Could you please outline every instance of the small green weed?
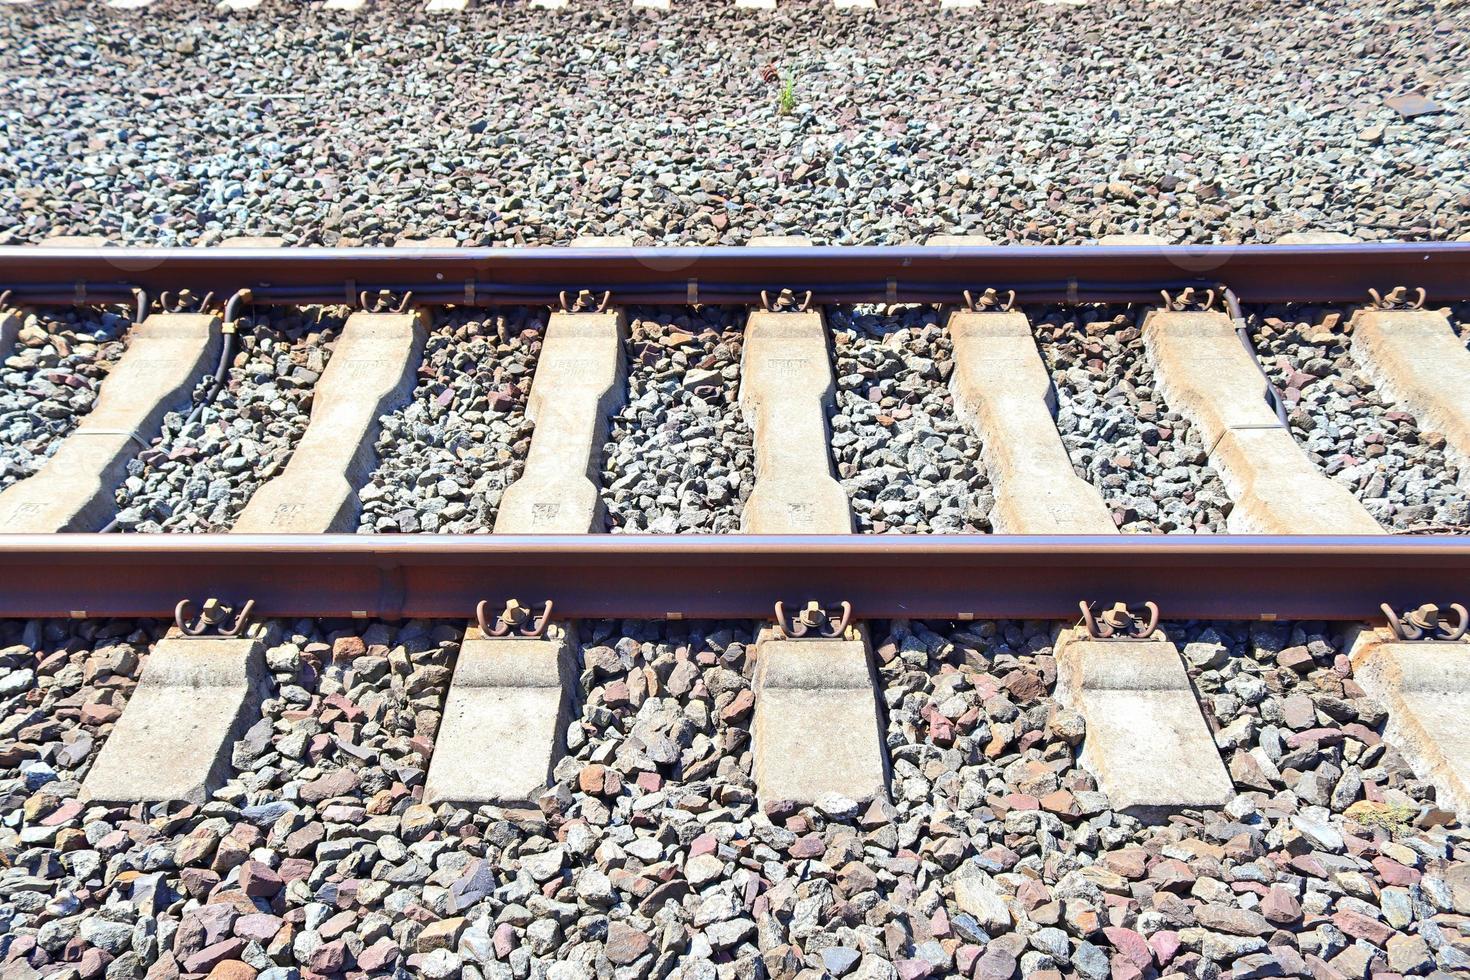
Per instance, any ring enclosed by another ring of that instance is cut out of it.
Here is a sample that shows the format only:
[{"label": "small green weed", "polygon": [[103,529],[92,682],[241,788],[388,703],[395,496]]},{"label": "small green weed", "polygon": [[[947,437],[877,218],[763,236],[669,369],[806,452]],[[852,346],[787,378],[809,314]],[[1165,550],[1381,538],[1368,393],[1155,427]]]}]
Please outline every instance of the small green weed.
[{"label": "small green weed", "polygon": [[786,75],[783,80],[782,88],[778,100],[778,110],[780,115],[789,116],[794,112],[797,104],[795,86],[795,79],[793,75]]}]

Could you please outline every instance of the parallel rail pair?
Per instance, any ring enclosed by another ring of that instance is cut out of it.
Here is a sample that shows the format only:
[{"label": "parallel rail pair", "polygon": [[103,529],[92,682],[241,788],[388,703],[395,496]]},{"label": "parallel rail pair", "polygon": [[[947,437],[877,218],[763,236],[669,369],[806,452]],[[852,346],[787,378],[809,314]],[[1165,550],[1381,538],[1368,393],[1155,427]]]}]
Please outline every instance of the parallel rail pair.
[{"label": "parallel rail pair", "polygon": [[[0,537],[0,617],[168,616],[180,598],[206,592],[254,604],[263,616],[465,617],[486,597],[552,598],[561,617],[768,618],[775,600],[848,601],[859,618],[1072,618],[1080,601],[1153,600],[1166,618],[1374,620],[1384,602],[1396,608],[1463,599],[1470,590],[1470,539],[1458,536],[1270,537],[750,536],[267,536],[225,535],[134,536],[80,534]],[[620,305],[752,304],[773,289],[811,295],[811,302],[957,303],[967,290],[1013,291],[1021,303],[1116,303],[1157,301],[1160,292],[1228,286],[1242,303],[1351,303],[1400,286],[1424,290],[1430,305],[1470,300],[1470,243],[1268,246],[720,248],[344,249],[0,249],[0,292],[23,304],[128,302],[168,290],[230,296],[248,289],[254,303],[350,303],[363,294],[408,297],[417,305],[552,305],[566,292],[610,293]]]}]

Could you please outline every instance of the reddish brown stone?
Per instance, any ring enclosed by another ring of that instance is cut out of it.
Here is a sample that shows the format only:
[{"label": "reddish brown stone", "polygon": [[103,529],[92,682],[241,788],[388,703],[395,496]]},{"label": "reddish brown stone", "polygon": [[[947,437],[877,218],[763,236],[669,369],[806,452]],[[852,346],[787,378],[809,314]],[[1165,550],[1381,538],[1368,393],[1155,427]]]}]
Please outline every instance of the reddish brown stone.
[{"label": "reddish brown stone", "polygon": [[306,803],[319,803],[332,798],[346,796],[358,789],[360,780],[352,770],[339,769],[306,783],[301,788],[299,792],[300,799]]},{"label": "reddish brown stone", "polygon": [[332,660],[337,663],[344,663],[366,654],[367,650],[365,643],[361,638],[353,636],[337,638],[333,643],[331,652]]},{"label": "reddish brown stone", "polygon": [[1263,916],[1270,922],[1280,926],[1288,926],[1299,922],[1302,917],[1302,909],[1295,897],[1285,888],[1279,885],[1273,885],[1266,893],[1262,901],[1260,909]]},{"label": "reddish brown stone", "polygon": [[1082,812],[1080,806],[1073,795],[1065,789],[1059,789],[1040,798],[1039,803],[1041,808],[1062,817],[1072,819],[1080,817]]},{"label": "reddish brown stone", "polygon": [[94,727],[113,722],[122,714],[121,709],[113,705],[97,703],[89,703],[83,705],[80,712],[80,719],[83,724]]},{"label": "reddish brown stone", "polygon": [[233,959],[224,961],[216,965],[209,973],[207,980],[255,980],[258,971],[242,961]]},{"label": "reddish brown stone", "polygon": [[720,711],[719,718],[728,724],[736,722],[748,715],[754,707],[754,695],[752,690],[748,688],[741,688],[729,705]]},{"label": "reddish brown stone", "polygon": [[365,948],[356,959],[358,968],[368,973],[387,972],[396,963],[400,955],[400,949],[392,940],[383,936],[372,945]]},{"label": "reddish brown stone", "polygon": [[600,795],[604,792],[605,778],[607,771],[605,766],[593,763],[583,767],[578,777],[579,788],[583,792],[595,795]]},{"label": "reddish brown stone", "polygon": [[183,962],[183,971],[187,973],[206,973],[225,960],[236,959],[244,949],[246,944],[243,939],[233,938],[213,944],[186,958]]},{"label": "reddish brown stone", "polygon": [[284,885],[279,873],[260,862],[249,860],[240,865],[240,888],[248,896],[269,898],[278,893]]},{"label": "reddish brown stone", "polygon": [[825,852],[826,846],[819,834],[807,834],[796,839],[787,850],[791,857],[801,859],[820,857]]},{"label": "reddish brown stone", "polygon": [[1423,875],[1418,870],[1408,867],[1385,856],[1380,856],[1372,859],[1372,864],[1386,884],[1406,887],[1419,881]]},{"label": "reddish brown stone", "polygon": [[338,940],[324,944],[313,951],[309,959],[309,965],[312,972],[325,975],[342,972],[346,966],[349,958],[349,954],[344,941]]},{"label": "reddish brown stone", "polygon": [[1109,870],[1131,880],[1139,880],[1147,874],[1148,853],[1140,848],[1127,848],[1105,853],[1100,860],[1101,864]]},{"label": "reddish brown stone", "polygon": [[1153,962],[1153,952],[1147,940],[1139,933],[1131,929],[1120,927],[1105,927],[1102,931],[1111,946],[1139,971],[1144,971],[1150,968]]},{"label": "reddish brown stone", "polygon": [[621,966],[629,965],[636,961],[648,951],[652,943],[651,938],[646,932],[632,927],[621,921],[609,923],[605,949],[605,954],[612,963]]},{"label": "reddish brown stone", "polygon": [[1339,728],[1315,728],[1289,734],[1286,739],[1287,744],[1294,749],[1306,746],[1316,747],[1323,746],[1333,746],[1341,743],[1345,737],[1345,733]]},{"label": "reddish brown stone", "polygon": [[1177,954],[1181,944],[1179,933],[1168,930],[1162,930],[1152,934],[1148,939],[1149,945],[1161,967],[1168,965]]},{"label": "reddish brown stone", "polygon": [[1393,935],[1393,929],[1385,924],[1353,910],[1343,909],[1336,912],[1332,917],[1334,924],[1345,933],[1356,938],[1360,938],[1381,947],[1386,943],[1389,937]]}]

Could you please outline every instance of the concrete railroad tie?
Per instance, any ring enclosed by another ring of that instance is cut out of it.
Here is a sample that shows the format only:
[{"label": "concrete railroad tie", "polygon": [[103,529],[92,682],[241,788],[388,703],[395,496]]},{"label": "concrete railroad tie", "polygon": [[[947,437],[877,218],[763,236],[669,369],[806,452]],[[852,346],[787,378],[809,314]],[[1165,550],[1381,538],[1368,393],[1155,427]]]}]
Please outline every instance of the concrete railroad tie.
[{"label": "concrete railroad tie", "polygon": [[146,659],[141,679],[81,787],[84,798],[103,802],[176,801],[203,803],[229,778],[232,745],[257,718],[268,682],[262,641],[251,638],[209,638],[169,636],[159,642]]},{"label": "concrete railroad tie", "polygon": [[1146,640],[1092,639],[1080,628],[1060,631],[1054,650],[1057,663],[1057,699],[1082,715],[1087,725],[1079,761],[1094,776],[1113,807],[1147,820],[1182,807],[1221,806],[1234,796],[1234,788],[1196,700],[1177,648],[1158,633]]},{"label": "concrete railroad tie", "polygon": [[1422,310],[1387,310],[1365,309],[1357,312],[1351,322],[1353,357],[1392,399],[1414,415],[1421,429],[1437,430],[1445,436],[1448,449],[1459,465],[1459,485],[1470,489],[1470,374],[1470,354],[1443,312]]},{"label": "concrete railroad tie", "polygon": [[495,525],[495,533],[585,533],[604,530],[604,507],[599,484],[599,468],[610,415],[621,406],[626,393],[623,341],[627,333],[626,316],[620,309],[602,312],[552,313],[525,410],[535,426],[522,476],[505,491]]},{"label": "concrete railroad tie", "polygon": [[782,639],[769,627],[757,638],[753,686],[755,704],[752,722],[753,767],[759,801],[763,807],[783,800],[808,805],[830,793],[860,802],[886,794],[887,767],[882,725],[875,702],[876,677],[866,631],[859,629],[853,638],[823,639]]},{"label": "concrete railroad tie", "polygon": [[1144,320],[1143,335],[1160,393],[1169,406],[1189,419],[1199,431],[1210,460],[1235,503],[1226,525],[1232,533],[1300,534],[1381,534],[1384,530],[1348,489],[1330,479],[1314,466],[1264,399],[1265,380],[1238,338],[1231,320],[1223,313],[1152,310]]},{"label": "concrete railroad tie", "polygon": [[414,373],[425,345],[425,326],[420,312],[398,314],[356,313],[349,318],[333,353],[314,391],[310,420],[284,471],[258,488],[231,529],[233,533],[319,533],[351,531],[355,528],[360,507],[357,492],[370,476],[375,462],[374,447],[380,416],[406,401],[414,387]]},{"label": "concrete railroad tie", "polygon": [[215,315],[153,314],[129,331],[127,349],[105,379],[94,406],[40,470],[0,494],[0,533],[52,533],[64,531],[98,531],[115,513],[114,492],[126,476],[127,463],[160,434],[164,414],[187,403],[190,391],[203,373],[217,362],[222,343],[221,320]]},{"label": "concrete railroad tie", "polygon": [[742,530],[754,534],[851,533],[852,517],[847,494],[832,473],[827,415],[834,398],[835,382],[829,358],[826,329],[821,312],[759,312],[751,312],[745,334],[739,402],[753,433],[755,447],[755,484],[742,512]]},{"label": "concrete railroad tie", "polygon": [[982,439],[982,456],[996,496],[992,519],[996,533],[1035,534],[1117,534],[1117,528],[1104,501],[1094,487],[1076,475],[1055,423],[1052,384],[1023,312],[956,312],[950,315],[947,328],[954,345],[955,368],[950,383],[957,413]]},{"label": "concrete railroad tie", "polygon": [[1386,630],[1360,629],[1349,641],[1354,680],[1371,696],[1383,701],[1389,709],[1384,739],[1398,749],[1418,777],[1434,784],[1443,808],[1454,810],[1461,821],[1470,820],[1470,679],[1470,642],[1399,641]]},{"label": "concrete railroad tie", "polygon": [[544,639],[487,637],[472,625],[462,645],[445,705],[426,782],[425,801],[432,805],[446,801],[461,805],[533,805],[548,784],[554,765],[563,753],[578,671],[575,633],[558,624],[549,625]]}]

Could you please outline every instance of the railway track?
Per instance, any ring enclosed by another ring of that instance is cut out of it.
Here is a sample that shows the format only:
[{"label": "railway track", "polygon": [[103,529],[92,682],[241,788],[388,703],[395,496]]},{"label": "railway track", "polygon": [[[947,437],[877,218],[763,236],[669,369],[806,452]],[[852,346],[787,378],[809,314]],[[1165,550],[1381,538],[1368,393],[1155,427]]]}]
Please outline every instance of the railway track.
[{"label": "railway track", "polygon": [[[1435,433],[1446,461],[1470,453],[1470,353],[1443,308],[1470,298],[1470,245],[1320,244],[1238,247],[994,248],[953,239],[911,248],[818,248],[774,241],[737,249],[633,249],[611,241],[545,249],[0,248],[0,338],[10,350],[35,311],[65,305],[124,308],[133,321],[89,408],[0,493],[1,616],[16,622],[3,686],[15,709],[0,738],[26,785],[79,779],[78,800],[47,809],[53,833],[15,839],[15,882],[50,878],[25,849],[89,813],[224,815],[287,841],[326,820],[330,839],[371,841],[367,813],[422,841],[493,837],[502,816],[531,829],[482,872],[457,866],[436,885],[450,897],[407,933],[339,939],[313,911],[294,924],[315,938],[292,954],[319,975],[384,968],[491,970],[555,946],[505,912],[523,876],[545,897],[614,911],[590,970],[667,969],[688,956],[791,976],[810,966],[841,976],[885,949],[901,975],[1045,973],[1138,975],[1207,969],[1414,973],[1470,960],[1464,940],[1424,932],[1462,924],[1465,844],[1456,824],[1470,808],[1463,711],[1470,545],[1462,535],[1389,527],[1299,442],[1301,369],[1264,363],[1250,329],[1274,303],[1347,310],[1341,342],[1409,425]],[[837,365],[828,308],[934,306],[953,419],[980,444],[991,534],[857,534],[848,473],[835,466]],[[480,534],[357,534],[394,417],[425,383],[437,326],[469,311],[548,307],[520,393],[530,433],[517,471]],[[609,434],[652,342],[628,336],[639,309],[748,308],[734,362],[685,360],[709,402],[727,384],[748,432],[751,480],[736,497],[740,534],[607,534]],[[1125,310],[1153,390],[1223,488],[1222,534],[1136,534],[1060,432],[1055,366],[1039,352],[1037,322],[1056,309]],[[261,307],[343,309],[329,356],[308,373],[309,421],[219,534],[123,534],[119,492],[233,385]],[[385,857],[391,870],[225,862],[193,897],[234,888],[263,915],[352,904],[320,898],[324,880],[380,880],[408,860]],[[846,896],[935,893],[923,924],[807,942],[791,916],[813,880]],[[662,896],[735,895],[725,945],[649,945]],[[1180,888],[1169,876],[1222,856],[1241,839],[1277,862],[1254,888]],[[247,936],[173,943],[174,968],[198,975],[246,953]],[[1426,909],[1410,950],[1382,891],[1407,888]],[[9,946],[11,964],[65,962],[37,933]],[[616,881],[566,870],[584,860],[606,868],[590,825],[619,851]],[[400,768],[358,816],[359,783],[388,757]],[[57,701],[72,667],[106,693]],[[42,750],[47,712],[65,718],[72,741]],[[497,888],[499,923],[459,915]],[[1315,877],[1357,901],[1314,907]],[[480,929],[485,962],[471,967],[460,937]],[[66,639],[58,655],[23,666],[45,636]],[[1371,865],[1384,879],[1363,889],[1341,876]],[[763,847],[809,863],[773,872]],[[663,834],[644,858],[635,827]],[[138,889],[109,868],[103,890]],[[1413,829],[1427,842],[1417,851],[1394,840]]]}]

